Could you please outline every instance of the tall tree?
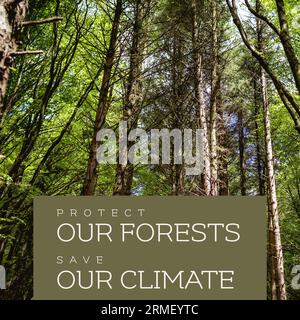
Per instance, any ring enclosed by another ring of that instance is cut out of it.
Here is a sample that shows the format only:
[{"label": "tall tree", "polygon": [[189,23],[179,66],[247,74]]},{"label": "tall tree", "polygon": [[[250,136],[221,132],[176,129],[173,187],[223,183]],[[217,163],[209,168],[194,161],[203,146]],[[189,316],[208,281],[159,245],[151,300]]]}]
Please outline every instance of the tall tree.
[{"label": "tall tree", "polygon": [[241,108],[238,113],[238,124],[239,144],[239,155],[240,161],[239,159],[240,167],[240,185],[241,195],[244,196],[246,195],[246,173],[245,152],[245,144],[244,123],[244,118],[243,109]]},{"label": "tall tree", "polygon": [[111,83],[112,72],[115,60],[117,50],[117,46],[120,22],[121,17],[123,9],[123,0],[118,0],[116,4],[112,26],[110,36],[109,47],[107,51],[105,60],[104,65],[103,76],[99,96],[98,104],[95,121],[92,140],[91,140],[87,170],[83,185],[82,194],[86,196],[90,195],[94,195],[97,183],[97,176],[98,178],[97,170],[98,166],[97,159],[97,150],[98,144],[97,139],[97,135],[105,123],[109,105],[108,102],[108,96]]},{"label": "tall tree", "polygon": [[[145,37],[146,31],[144,27],[146,16],[149,9],[149,0],[147,1],[136,0],[134,4],[134,21],[132,39],[132,44],[130,52],[130,65],[126,91],[124,112],[123,115],[123,121],[126,121],[129,130],[136,129],[143,101],[143,65],[144,55]],[[119,163],[117,166],[114,191],[114,195],[129,195],[131,194],[134,169],[134,164],[128,163]],[[129,150],[133,147],[133,143],[127,143],[127,150]]]},{"label": "tall tree", "polygon": [[230,192],[229,187],[229,178],[230,180],[229,167],[230,145],[230,138],[228,125],[226,120],[224,107],[219,109],[219,127],[218,131],[219,151],[218,159],[219,165],[218,169],[219,191],[219,196],[229,196]]},{"label": "tall tree", "polygon": [[268,201],[270,216],[270,224],[271,236],[269,240],[272,247],[271,253],[273,256],[272,262],[273,260],[272,270],[274,267],[275,273],[275,280],[277,292],[277,298],[281,300],[286,300],[286,292],[284,271],[283,254],[281,240],[278,205],[277,199],[276,186],[274,167],[274,163],[271,130],[270,120],[269,105],[267,94],[267,88],[266,77],[264,72],[262,69],[261,78],[261,86],[263,101],[262,100],[263,107],[264,119],[265,137],[266,161],[267,173],[268,195]]},{"label": "tall tree", "polygon": [[[260,83],[262,102],[264,124],[265,142],[266,161],[268,194],[269,219],[270,237],[269,241],[271,246],[272,266],[272,273],[270,273],[276,277],[272,279],[272,283],[275,282],[277,291],[277,298],[281,300],[287,300],[286,291],[282,248],[278,206],[277,197],[274,164],[274,160],[272,140],[271,125],[267,84],[267,80],[265,70],[261,67],[260,74]],[[264,28],[264,23],[259,19],[257,19],[257,39],[258,37],[257,46],[259,51],[264,53],[264,40],[263,36]],[[262,10],[258,1],[257,6],[258,10]]]},{"label": "tall tree", "polygon": [[253,72],[252,80],[254,96],[254,115],[255,137],[256,159],[257,178],[258,182],[258,193],[262,196],[266,194],[265,189],[265,168],[263,160],[263,153],[261,140],[261,136],[259,130],[260,127],[259,122],[259,116],[261,113],[260,103],[261,99],[261,93],[259,89],[259,73],[256,68]]},{"label": "tall tree", "polygon": [[217,134],[218,112],[220,93],[221,74],[220,67],[220,30],[219,28],[220,8],[217,0],[211,0],[212,12],[212,58],[211,56],[212,62],[211,87],[210,121],[210,145],[211,167],[211,195],[216,196],[218,195],[218,147]]},{"label": "tall tree", "polygon": [[193,32],[192,36],[193,52],[194,66],[195,70],[194,74],[195,80],[195,93],[197,113],[197,126],[202,130],[203,156],[203,171],[202,175],[203,195],[210,195],[211,191],[211,171],[210,160],[209,137],[207,123],[207,118],[205,101],[204,97],[203,66],[203,53],[201,52],[202,44],[200,34],[200,28],[199,21],[203,17],[204,11],[199,12],[200,10],[204,5],[204,1],[201,2],[200,6],[198,5],[196,0],[192,0],[192,12]]}]

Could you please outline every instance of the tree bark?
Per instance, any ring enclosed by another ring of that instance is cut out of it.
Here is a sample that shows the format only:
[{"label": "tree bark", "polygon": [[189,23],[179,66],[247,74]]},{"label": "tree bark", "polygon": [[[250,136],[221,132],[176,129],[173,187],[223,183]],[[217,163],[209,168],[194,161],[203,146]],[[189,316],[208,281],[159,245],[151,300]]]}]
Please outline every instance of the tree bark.
[{"label": "tree bark", "polygon": [[[270,115],[267,86],[266,72],[262,67],[260,70],[260,77],[261,93],[263,112],[265,139],[266,167],[267,173],[268,209],[269,215],[269,240],[271,259],[271,276],[272,294],[274,299],[274,285],[276,284],[277,299],[282,300],[287,300],[285,281],[284,268],[283,253],[281,239],[279,216],[277,197],[274,165],[273,152]],[[264,52],[265,47],[263,38],[264,24],[260,19],[257,19],[257,48],[260,52]],[[256,3],[258,12],[261,12],[261,6],[258,0]]]},{"label": "tree bark", "polygon": [[260,104],[261,98],[260,91],[258,86],[259,78],[256,73],[253,78],[254,100],[254,107],[255,105],[254,114],[255,138],[256,156],[256,165],[258,184],[258,191],[259,195],[263,196],[266,194],[265,187],[265,172],[262,153],[261,140],[259,130],[259,124],[258,120],[260,112]]},{"label": "tree bark", "polygon": [[[144,35],[143,24],[145,17],[145,3],[143,4],[141,0],[136,0],[135,7],[135,20],[133,28],[133,38],[130,59],[130,67],[128,79],[128,83],[125,100],[125,106],[124,110],[123,121],[127,121],[128,129],[131,130],[136,129],[143,100],[142,72],[142,68],[144,48]],[[124,164],[118,163],[116,171],[115,184],[113,194],[116,195],[130,195],[132,191],[132,186],[134,171],[134,165],[130,163]],[[127,151],[135,144],[130,141],[127,146]]]},{"label": "tree bark", "polygon": [[275,254],[274,249],[274,241],[273,224],[271,212],[271,204],[270,195],[269,191],[267,195],[268,205],[268,257],[268,270],[269,276],[270,294],[271,300],[277,300],[278,296],[277,287],[276,282],[277,284],[276,275],[276,271],[274,267],[276,264]]},{"label": "tree bark", "polygon": [[210,145],[211,167],[211,196],[218,196],[218,166],[217,135],[218,97],[220,89],[220,81],[219,48],[218,11],[218,5],[216,0],[212,0],[212,38],[213,36],[212,45],[212,57],[211,94],[210,119]]},{"label": "tree bark", "polygon": [[238,115],[238,125],[239,145],[239,158],[240,178],[240,188],[241,194],[242,196],[246,196],[246,174],[245,153],[245,145],[244,124],[244,119],[243,110],[239,110]]},{"label": "tree bark", "polygon": [[2,118],[5,112],[5,105],[4,98],[7,90],[9,78],[10,68],[12,67],[13,59],[13,55],[17,50],[20,38],[22,23],[26,15],[28,7],[28,0],[2,0],[0,4],[0,14],[1,18],[0,23],[0,123],[2,122]]},{"label": "tree bark", "polygon": [[[265,145],[267,180],[268,205],[269,219],[269,248],[271,271],[270,269],[271,277],[272,297],[274,300],[274,288],[276,283],[277,300],[287,300],[285,281],[284,268],[283,253],[282,249],[280,227],[276,187],[272,142],[271,125],[270,114],[268,97],[266,71],[261,66],[259,75],[260,79],[261,100],[262,104],[265,139]],[[257,50],[260,52],[264,52],[265,48],[263,34],[265,24],[259,19],[256,20],[257,36]],[[258,12],[260,12],[261,8],[259,1],[256,2]]]},{"label": "tree bark", "polygon": [[97,138],[97,134],[102,128],[105,123],[106,117],[108,110],[108,95],[111,82],[111,76],[115,58],[116,52],[117,41],[119,30],[120,21],[122,12],[123,0],[118,0],[116,6],[110,37],[110,42],[105,61],[102,82],[99,97],[92,140],[90,146],[89,157],[86,176],[83,184],[82,195],[89,196],[94,195],[96,187],[97,181],[97,169],[98,165],[97,160],[97,149],[98,145]]},{"label": "tree bark", "polygon": [[270,228],[271,232],[270,243],[273,249],[272,251],[273,255],[273,264],[272,268],[274,268],[276,276],[277,296],[279,300],[286,300],[286,292],[284,272],[283,255],[281,240],[279,217],[276,188],[275,176],[273,160],[273,149],[272,144],[271,129],[269,108],[269,104],[267,96],[267,87],[265,73],[263,69],[261,72],[261,86],[263,101],[264,124],[265,132],[266,165],[267,167],[267,176],[269,199],[269,205],[270,217],[271,221]]},{"label": "tree bark", "polygon": [[195,92],[197,109],[197,127],[202,130],[203,146],[203,170],[201,179],[202,181],[202,186],[203,194],[207,196],[211,195],[211,175],[210,156],[209,143],[207,123],[206,112],[206,108],[204,99],[203,76],[203,65],[200,40],[200,27],[198,21],[198,9],[196,0],[192,0],[193,20],[193,54],[195,70]]},{"label": "tree bark", "polygon": [[229,166],[229,160],[230,140],[229,136],[228,127],[225,122],[224,111],[225,110],[220,110],[219,113],[219,119],[220,117],[219,123],[218,138],[220,149],[218,158],[219,166],[218,170],[219,190],[219,195],[222,196],[228,196],[230,195],[229,184],[229,174],[228,170]]}]

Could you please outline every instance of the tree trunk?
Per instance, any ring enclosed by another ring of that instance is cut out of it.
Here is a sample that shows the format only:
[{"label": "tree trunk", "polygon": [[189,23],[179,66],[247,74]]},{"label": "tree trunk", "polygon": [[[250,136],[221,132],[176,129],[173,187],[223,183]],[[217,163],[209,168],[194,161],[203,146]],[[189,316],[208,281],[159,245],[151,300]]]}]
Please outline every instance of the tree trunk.
[{"label": "tree trunk", "polygon": [[246,196],[246,173],[245,154],[245,145],[244,126],[243,111],[241,108],[238,113],[238,123],[239,143],[239,158],[240,178],[240,188],[241,194],[242,196]]},{"label": "tree trunk", "polygon": [[[184,93],[184,86],[185,82],[184,73],[183,52],[184,46],[182,37],[175,32],[173,40],[172,71],[173,100],[172,102],[173,104],[172,108],[173,110],[171,118],[171,128],[174,129],[174,128],[178,129],[183,130],[184,124],[183,120],[184,118],[184,112],[183,108],[185,96]],[[176,153],[174,140],[171,141],[172,175],[172,195],[177,196],[185,194],[185,174],[184,164],[175,164]]]},{"label": "tree trunk", "polygon": [[[125,100],[125,106],[124,110],[123,121],[127,121],[129,131],[130,130],[136,129],[143,99],[142,74],[142,68],[144,48],[144,39],[143,24],[145,17],[145,4],[143,4],[141,0],[136,0],[135,9],[135,20],[133,30],[133,38],[130,59],[130,67],[128,81],[128,85]],[[119,163],[117,166],[114,191],[113,195],[130,195],[131,193],[134,170],[134,165],[130,163],[124,164]],[[127,151],[135,144],[130,141],[127,146]]]},{"label": "tree trunk", "polygon": [[254,103],[255,107],[254,114],[255,136],[256,154],[256,165],[258,184],[258,191],[259,195],[263,196],[266,194],[265,189],[265,173],[262,154],[261,147],[261,140],[259,130],[259,126],[258,119],[260,112],[260,105],[261,97],[257,83],[259,82],[259,78],[255,75],[253,80],[254,98]]},{"label": "tree trunk", "polygon": [[263,69],[261,72],[261,87],[262,91],[264,120],[265,136],[266,163],[267,171],[267,179],[269,198],[270,222],[271,220],[270,231],[272,235],[269,240],[272,247],[273,259],[272,269],[274,268],[276,276],[277,296],[278,300],[286,300],[286,292],[284,272],[283,255],[281,240],[278,206],[277,200],[276,187],[274,167],[273,160],[273,153],[271,131],[270,117],[269,110],[269,104],[267,96],[267,88],[266,77]]},{"label": "tree trunk", "polygon": [[196,0],[192,0],[193,18],[193,51],[194,55],[195,75],[195,90],[197,110],[197,127],[202,130],[203,138],[203,170],[201,179],[202,181],[202,189],[204,195],[209,196],[211,192],[211,178],[210,155],[209,144],[207,123],[204,96],[203,80],[202,61],[202,55],[201,50],[200,37],[199,33],[200,29],[198,21],[198,11],[197,4]]},{"label": "tree trunk", "polygon": [[219,47],[218,24],[218,5],[216,0],[212,0],[212,25],[213,23],[212,31],[213,35],[212,50],[212,84],[211,89],[210,124],[210,142],[211,164],[211,196],[218,196],[218,162],[217,139],[217,126],[218,104],[218,97],[220,89],[220,73],[219,56],[219,52],[218,47]]},{"label": "tree trunk", "polygon": [[219,195],[222,196],[229,196],[230,193],[229,188],[229,174],[228,170],[229,164],[229,159],[230,140],[229,136],[228,127],[225,122],[224,112],[223,107],[219,112],[219,119],[220,117],[219,125],[220,129],[218,131],[218,139],[220,148],[218,160],[219,166],[218,170],[219,190]]},{"label": "tree trunk", "polygon": [[274,267],[276,264],[275,254],[274,249],[274,245],[273,247],[274,242],[273,225],[271,211],[271,205],[270,194],[269,191],[267,195],[268,205],[268,240],[269,238],[268,245],[268,268],[270,288],[270,294],[271,300],[277,300],[278,295],[276,282],[276,271]]},{"label": "tree trunk", "polygon": [[[275,175],[273,157],[273,152],[271,128],[269,105],[267,87],[266,71],[262,68],[260,68],[260,80],[264,122],[265,140],[265,144],[266,162],[268,195],[269,225],[269,240],[271,259],[271,271],[272,277],[271,282],[273,287],[275,281],[276,282],[277,300],[287,300],[285,281],[284,268],[283,253],[282,249],[280,227],[278,206],[277,199]],[[260,52],[264,52],[264,41],[263,36],[264,24],[261,20],[257,19],[257,30],[258,40],[257,47]],[[257,0],[257,9],[259,13],[261,11],[260,4]]]},{"label": "tree trunk", "polygon": [[25,17],[28,7],[28,0],[2,0],[0,4],[0,15],[1,19],[0,22],[0,123],[2,122],[2,118],[4,114],[5,110],[5,104],[4,100],[7,89],[9,77],[10,69],[12,67],[13,59],[13,55],[17,50],[20,38],[21,30],[21,24]]},{"label": "tree trunk", "polygon": [[105,123],[106,117],[108,110],[108,95],[111,82],[111,76],[115,58],[117,41],[122,10],[122,0],[118,0],[116,6],[115,13],[110,36],[110,42],[105,61],[102,82],[99,97],[99,99],[94,128],[92,141],[90,146],[89,157],[86,176],[83,184],[82,195],[89,196],[94,195],[96,187],[97,181],[97,149],[98,145],[97,140],[97,134],[102,128]]}]

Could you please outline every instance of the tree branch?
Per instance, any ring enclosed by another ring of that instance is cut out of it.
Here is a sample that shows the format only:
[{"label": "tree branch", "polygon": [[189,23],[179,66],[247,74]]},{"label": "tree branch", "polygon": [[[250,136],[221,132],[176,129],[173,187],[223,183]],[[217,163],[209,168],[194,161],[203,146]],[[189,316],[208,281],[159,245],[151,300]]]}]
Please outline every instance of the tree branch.
[{"label": "tree branch", "polygon": [[41,50],[36,50],[34,51],[20,51],[11,53],[12,56],[16,56],[31,55],[35,55],[42,54],[45,52]]},{"label": "tree branch", "polygon": [[33,21],[25,21],[20,24],[24,27],[26,27],[35,26],[49,23],[53,23],[64,20],[63,19],[63,17],[62,17],[56,16],[58,17],[53,17],[45,19]]},{"label": "tree branch", "polygon": [[280,38],[280,32],[277,28],[267,17],[262,14],[259,13],[252,8],[248,0],[245,0],[245,3],[248,9],[252,14],[266,23]]},{"label": "tree branch", "polygon": [[289,91],[279,79],[273,71],[270,66],[267,60],[263,57],[262,53],[257,50],[251,45],[247,34],[239,17],[236,4],[236,0],[226,0],[229,9],[234,22],[238,29],[243,41],[245,45],[249,50],[253,56],[259,63],[261,67],[265,70],[272,80],[277,91],[284,105],[288,111],[293,120],[295,124],[295,127],[300,135],[300,112],[299,107],[297,102]]}]

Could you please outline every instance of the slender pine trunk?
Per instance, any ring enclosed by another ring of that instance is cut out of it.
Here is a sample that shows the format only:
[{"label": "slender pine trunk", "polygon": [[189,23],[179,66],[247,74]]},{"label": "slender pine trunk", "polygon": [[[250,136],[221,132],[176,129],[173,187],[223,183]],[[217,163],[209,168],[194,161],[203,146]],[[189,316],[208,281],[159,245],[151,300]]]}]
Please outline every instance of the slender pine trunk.
[{"label": "slender pine trunk", "polygon": [[[145,3],[143,4],[141,0],[136,0],[135,9],[135,20],[133,30],[133,38],[130,59],[130,66],[127,90],[125,100],[125,105],[123,117],[123,121],[127,121],[129,131],[130,130],[136,129],[137,126],[143,100],[142,69],[145,36],[143,28],[143,24],[145,17]],[[116,195],[130,195],[132,191],[132,187],[134,171],[134,165],[130,163],[124,164],[119,163],[117,166],[116,173],[115,184],[113,194]],[[127,150],[130,150],[134,143],[130,141],[127,146]]]},{"label": "slender pine trunk", "polygon": [[[273,287],[275,282],[276,284],[277,300],[287,300],[284,270],[283,252],[282,248],[280,226],[275,176],[272,140],[270,114],[268,97],[266,71],[261,66],[260,71],[260,77],[261,93],[263,112],[265,140],[266,166],[267,183],[269,220],[269,240],[271,259],[271,273],[272,277],[271,282]],[[264,52],[265,46],[263,37],[265,24],[259,19],[257,19],[257,37],[258,41],[257,45],[259,52]],[[260,2],[256,2],[258,12],[261,12],[261,7]]]},{"label": "slender pine trunk", "polygon": [[220,129],[218,131],[218,139],[220,148],[218,160],[219,165],[218,169],[219,191],[220,196],[230,196],[229,183],[229,160],[230,140],[229,136],[228,127],[225,121],[224,110],[219,110],[219,125]]},{"label": "slender pine trunk", "polygon": [[259,195],[263,196],[266,194],[265,187],[265,173],[262,153],[261,140],[259,129],[259,125],[260,105],[260,99],[261,99],[259,90],[258,85],[259,79],[260,78],[255,75],[253,80],[254,98],[254,116],[255,136],[256,158],[256,166],[258,185],[258,191]]},{"label": "slender pine trunk", "polygon": [[218,196],[218,156],[217,143],[218,145],[217,136],[217,129],[218,107],[218,97],[220,89],[220,72],[219,57],[219,53],[218,46],[219,48],[218,11],[218,5],[216,0],[212,1],[212,64],[211,87],[211,95],[210,118],[210,145],[211,167],[211,196]]},{"label": "slender pine trunk", "polygon": [[97,135],[105,123],[108,110],[108,96],[111,82],[111,78],[116,52],[117,42],[119,30],[120,21],[122,12],[123,0],[118,0],[116,6],[110,37],[110,42],[108,50],[106,56],[104,66],[103,76],[100,91],[94,127],[92,140],[90,145],[89,158],[87,167],[87,171],[83,185],[82,195],[89,196],[94,195],[97,183],[97,171],[98,167],[97,158],[97,150],[98,144],[97,139]]},{"label": "slender pine trunk", "polygon": [[201,51],[200,34],[200,27],[198,21],[198,11],[197,0],[192,0],[193,20],[193,51],[195,71],[195,94],[197,109],[197,127],[202,130],[203,156],[203,170],[201,178],[202,185],[201,188],[204,195],[209,196],[211,192],[211,175],[210,156],[209,143],[207,123],[206,108],[204,99],[203,76],[203,60]]},{"label": "slender pine trunk", "polygon": [[272,251],[271,252],[273,256],[272,263],[272,267],[275,271],[276,276],[277,298],[280,300],[287,300],[286,291],[284,271],[283,253],[282,248],[280,228],[278,206],[276,190],[275,174],[274,170],[272,141],[271,130],[270,117],[269,104],[267,94],[267,86],[265,72],[263,69],[261,72],[261,86],[263,101],[264,124],[265,132],[265,143],[266,157],[267,177],[267,181],[269,197],[270,227],[271,236],[269,240],[272,247]]},{"label": "slender pine trunk", "polygon": [[244,118],[243,111],[241,108],[238,113],[238,121],[239,141],[239,159],[240,179],[240,188],[241,194],[242,196],[246,196],[246,174],[245,153],[245,145],[244,124]]}]

